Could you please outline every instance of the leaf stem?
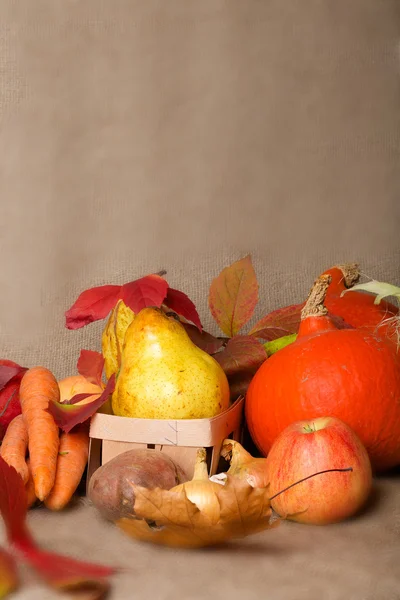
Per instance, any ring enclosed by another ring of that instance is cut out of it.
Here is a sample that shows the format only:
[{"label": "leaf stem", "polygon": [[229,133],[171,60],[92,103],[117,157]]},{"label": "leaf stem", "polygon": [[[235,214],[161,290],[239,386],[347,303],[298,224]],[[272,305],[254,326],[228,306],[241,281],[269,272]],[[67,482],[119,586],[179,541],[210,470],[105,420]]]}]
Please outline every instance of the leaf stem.
[{"label": "leaf stem", "polygon": [[344,472],[353,471],[353,470],[352,466],[347,468],[339,469],[329,469],[325,470],[315,473],[303,478],[296,482],[288,486],[275,494],[271,497],[270,496],[270,500],[272,500],[281,494],[295,486],[305,481],[318,475],[330,472]]},{"label": "leaf stem", "polygon": [[11,401],[15,395],[17,390],[14,390],[10,397],[8,399],[1,413],[0,414],[0,418],[3,417],[9,406]]}]

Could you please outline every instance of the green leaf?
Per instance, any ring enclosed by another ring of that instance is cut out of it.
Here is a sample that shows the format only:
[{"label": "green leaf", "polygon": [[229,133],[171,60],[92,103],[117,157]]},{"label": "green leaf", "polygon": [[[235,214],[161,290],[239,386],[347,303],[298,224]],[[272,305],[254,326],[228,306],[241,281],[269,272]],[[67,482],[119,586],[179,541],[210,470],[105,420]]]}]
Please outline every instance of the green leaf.
[{"label": "green leaf", "polygon": [[297,334],[293,334],[289,335],[283,336],[275,340],[270,341],[263,344],[268,356],[270,356],[292,343],[297,339]]},{"label": "green leaf", "polygon": [[363,291],[371,293],[376,295],[375,299],[374,304],[378,304],[386,297],[390,296],[395,297],[400,301],[400,287],[387,283],[374,280],[361,284],[358,284],[350,288],[345,290],[341,293],[341,297],[346,293],[354,291]]}]

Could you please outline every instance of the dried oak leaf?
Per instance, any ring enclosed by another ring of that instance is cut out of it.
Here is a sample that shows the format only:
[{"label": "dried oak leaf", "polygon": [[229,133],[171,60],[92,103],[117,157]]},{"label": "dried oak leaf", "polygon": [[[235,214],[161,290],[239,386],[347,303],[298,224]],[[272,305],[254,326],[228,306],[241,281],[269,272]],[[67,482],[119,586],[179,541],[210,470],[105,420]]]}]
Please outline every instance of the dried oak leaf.
[{"label": "dried oak leaf", "polygon": [[250,254],[242,259],[223,269],[219,275],[211,282],[208,301],[210,310],[213,317],[221,329],[228,337],[232,337],[237,334],[242,327],[248,322],[252,315],[258,300],[258,285],[256,275],[252,264]]},{"label": "dried oak leaf", "polygon": [[219,507],[218,515],[214,509],[210,515],[205,509],[201,510],[187,498],[184,488],[177,491],[157,489],[150,490],[135,485],[135,515],[143,521],[125,518],[117,521],[117,526],[136,539],[169,546],[190,547],[200,547],[220,544],[231,539],[244,537],[277,526],[280,520],[273,521],[269,497],[267,488],[253,488],[246,481],[228,475],[225,485],[218,485],[214,493],[218,501]]},{"label": "dried oak leaf", "polygon": [[109,588],[109,577],[116,572],[116,568],[81,561],[41,549],[35,542],[26,524],[27,502],[26,491],[22,479],[15,469],[7,464],[0,456],[0,512],[4,522],[8,541],[18,559],[28,564],[51,586],[58,590],[79,593],[79,597],[97,600],[104,598]]}]

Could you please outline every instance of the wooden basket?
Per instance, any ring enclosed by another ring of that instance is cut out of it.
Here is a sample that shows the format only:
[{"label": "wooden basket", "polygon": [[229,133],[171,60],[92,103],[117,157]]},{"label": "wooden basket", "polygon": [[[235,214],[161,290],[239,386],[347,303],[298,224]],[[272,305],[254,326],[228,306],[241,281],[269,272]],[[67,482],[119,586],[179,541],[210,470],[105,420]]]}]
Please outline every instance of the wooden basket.
[{"label": "wooden basket", "polygon": [[224,439],[231,438],[240,441],[244,399],[240,397],[234,402],[229,409],[211,419],[186,419],[178,420],[138,419],[97,413],[92,417],[90,427],[90,445],[87,478],[87,486],[92,475],[96,469],[121,453],[136,448],[150,448],[159,450],[170,456],[184,470],[188,477],[192,478],[197,449],[203,447],[207,449],[210,475],[215,474],[218,466],[221,446]]}]

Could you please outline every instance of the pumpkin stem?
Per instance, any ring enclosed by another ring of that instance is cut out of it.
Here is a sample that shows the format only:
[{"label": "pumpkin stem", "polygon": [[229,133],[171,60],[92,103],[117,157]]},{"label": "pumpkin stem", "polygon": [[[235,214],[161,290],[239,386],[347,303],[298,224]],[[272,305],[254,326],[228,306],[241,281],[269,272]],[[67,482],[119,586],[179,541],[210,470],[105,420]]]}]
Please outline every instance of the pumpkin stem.
[{"label": "pumpkin stem", "polygon": [[344,280],[344,284],[346,288],[349,288],[359,281],[360,277],[360,272],[358,263],[347,263],[349,264],[337,265],[334,267],[338,269],[342,272]]},{"label": "pumpkin stem", "polygon": [[332,279],[331,275],[324,274],[316,279],[307,299],[306,303],[301,312],[301,319],[303,320],[309,317],[316,317],[325,316],[328,312],[324,304],[324,302],[329,285]]}]

